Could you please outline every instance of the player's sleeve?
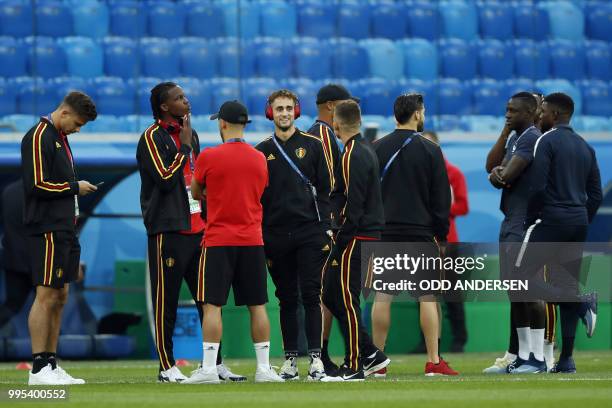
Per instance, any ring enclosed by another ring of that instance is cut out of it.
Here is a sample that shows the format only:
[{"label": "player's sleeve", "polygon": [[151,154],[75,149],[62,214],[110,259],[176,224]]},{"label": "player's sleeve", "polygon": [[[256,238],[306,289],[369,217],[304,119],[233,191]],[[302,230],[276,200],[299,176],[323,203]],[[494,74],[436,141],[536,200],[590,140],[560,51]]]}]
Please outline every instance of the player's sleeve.
[{"label": "player's sleeve", "polygon": [[534,156],[534,147],[538,137],[536,134],[530,132],[526,134],[519,138],[516,145],[516,149],[512,156],[517,156],[524,160],[529,164],[531,164],[533,160]]},{"label": "player's sleeve", "polygon": [[159,188],[164,191],[168,191],[172,189],[179,178],[184,176],[182,170],[191,152],[191,148],[186,145],[182,145],[176,154],[169,156],[166,152],[164,144],[160,139],[160,133],[157,131],[158,127],[151,127],[145,131],[139,142],[137,155],[137,159],[144,170],[154,181]]},{"label": "player's sleeve", "polygon": [[586,205],[589,223],[592,221],[602,201],[602,190],[600,173],[595,153],[595,151],[591,149],[592,159],[592,165],[587,180],[586,190],[587,194],[587,201]]},{"label": "player's sleeve", "polygon": [[451,202],[451,190],[443,155],[439,147],[435,146],[433,153],[433,165],[430,189],[431,193],[430,212],[432,219],[432,224],[434,236],[441,242],[445,242],[448,234],[449,226],[449,221]]},{"label": "player's sleeve", "polygon": [[356,235],[359,223],[364,213],[364,203],[366,199],[368,185],[368,168],[367,164],[358,153],[354,152],[356,148],[356,143],[352,143],[345,151],[341,161],[343,179],[345,186],[346,203],[340,215],[341,219],[341,225],[336,237],[336,244],[339,250],[343,250]]},{"label": "player's sleeve", "polygon": [[331,229],[331,217],[330,194],[333,176],[330,169],[326,158],[322,150],[323,144],[321,143],[315,143],[314,145],[320,146],[321,150],[317,156],[317,169],[315,185],[317,192],[317,204],[323,226],[327,229]]},{"label": "player's sleeve", "polygon": [[452,175],[449,171],[449,179],[452,192],[452,202],[450,210],[450,215],[455,217],[467,214],[469,210],[466,179],[462,172],[457,168],[453,170]]},{"label": "player's sleeve", "polygon": [[78,194],[79,191],[78,182],[71,180],[57,180],[52,178],[50,174],[50,170],[53,159],[56,153],[55,138],[53,134],[47,133],[47,128],[48,124],[44,122],[40,122],[35,129],[27,134],[22,141],[22,165],[24,181],[27,191],[40,198],[47,199],[56,199]]},{"label": "player's sleeve", "polygon": [[530,179],[531,183],[527,207],[527,214],[526,223],[530,224],[538,218],[544,203],[544,198],[549,176],[553,153],[551,144],[547,142],[547,139],[540,137],[536,143],[534,150],[534,156],[532,164],[532,170],[530,173]]}]

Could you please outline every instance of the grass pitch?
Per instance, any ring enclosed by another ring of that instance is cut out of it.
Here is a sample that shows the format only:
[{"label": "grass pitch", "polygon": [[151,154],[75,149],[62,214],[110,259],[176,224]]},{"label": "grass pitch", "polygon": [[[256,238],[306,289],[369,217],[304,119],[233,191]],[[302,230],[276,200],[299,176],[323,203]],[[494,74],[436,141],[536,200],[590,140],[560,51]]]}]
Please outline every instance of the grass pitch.
[{"label": "grass pitch", "polygon": [[[368,379],[363,383],[340,384],[299,381],[281,384],[254,384],[253,379],[255,360],[226,360],[231,370],[249,376],[247,383],[226,383],[218,385],[156,384],[157,364],[153,361],[104,361],[62,362],[62,366],[75,376],[86,379],[88,384],[69,387],[69,400],[62,402],[22,402],[8,401],[7,389],[27,389],[27,372],[15,370],[15,363],[0,363],[0,406],[20,406],[131,407],[164,407],[168,408],[189,407],[285,407],[289,408],[306,407],[426,407],[561,407],[591,408],[612,406],[612,351],[578,352],[575,357],[578,373],[573,375],[546,374],[538,375],[514,375],[484,376],[480,371],[492,363],[496,355],[491,353],[449,354],[444,357],[462,374],[457,377],[423,377],[424,355],[393,355],[387,380]],[[301,358],[299,368],[303,378],[308,369],[307,358]],[[194,366],[181,369],[187,375]],[[281,361],[274,359],[273,364],[280,365]]]}]

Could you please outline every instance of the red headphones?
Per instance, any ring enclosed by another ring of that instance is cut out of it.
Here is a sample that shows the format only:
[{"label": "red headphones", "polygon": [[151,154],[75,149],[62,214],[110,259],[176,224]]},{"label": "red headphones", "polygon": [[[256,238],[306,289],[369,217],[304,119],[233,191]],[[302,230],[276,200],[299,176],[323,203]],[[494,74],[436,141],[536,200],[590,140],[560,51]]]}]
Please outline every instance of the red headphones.
[{"label": "red headphones", "polygon": [[[266,104],[265,111],[265,117],[269,120],[273,120],[273,111],[269,99]],[[300,117],[301,113],[301,109],[299,100],[296,96],[296,100],[294,110],[294,120],[296,120]]]}]

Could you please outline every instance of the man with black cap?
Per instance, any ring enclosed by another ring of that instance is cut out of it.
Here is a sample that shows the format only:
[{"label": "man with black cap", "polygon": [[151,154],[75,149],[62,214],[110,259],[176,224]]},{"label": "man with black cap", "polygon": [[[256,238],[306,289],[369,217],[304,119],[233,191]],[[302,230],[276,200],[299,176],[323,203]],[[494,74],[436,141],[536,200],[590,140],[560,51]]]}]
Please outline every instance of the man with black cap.
[{"label": "man with black cap", "polygon": [[[196,160],[200,151],[198,135],[191,127],[189,101],[181,87],[172,82],[162,82],[152,89],[150,98],[152,111],[155,122],[145,130],[139,141],[136,156],[141,179],[141,206],[148,239],[149,267],[153,308],[155,319],[155,343],[160,363],[158,381],[163,382],[179,382],[187,379],[175,364],[172,338],[174,331],[181,284],[184,279],[193,297],[197,303],[198,271],[201,243],[205,228],[201,203],[193,198],[190,188]],[[245,377],[232,374],[219,357],[217,364],[219,377],[224,380],[245,381]]]},{"label": "man with black cap", "polygon": [[211,120],[217,120],[223,144],[204,150],[198,157],[191,187],[194,198],[198,200],[206,198],[207,229],[199,262],[197,300],[202,305],[204,317],[202,328],[204,343],[203,364],[183,384],[220,383],[216,367],[216,361],[222,334],[221,307],[226,304],[230,288],[233,288],[235,305],[247,305],[251,318],[251,333],[257,360],[255,382],[281,382],[285,381],[271,368],[269,361],[270,339],[270,326],[265,306],[267,302],[267,274],[262,232],[263,212],[261,198],[268,182],[268,173],[265,157],[244,141],[244,127],[249,122],[246,108],[239,101],[228,101],[223,104],[218,113],[211,116]]}]

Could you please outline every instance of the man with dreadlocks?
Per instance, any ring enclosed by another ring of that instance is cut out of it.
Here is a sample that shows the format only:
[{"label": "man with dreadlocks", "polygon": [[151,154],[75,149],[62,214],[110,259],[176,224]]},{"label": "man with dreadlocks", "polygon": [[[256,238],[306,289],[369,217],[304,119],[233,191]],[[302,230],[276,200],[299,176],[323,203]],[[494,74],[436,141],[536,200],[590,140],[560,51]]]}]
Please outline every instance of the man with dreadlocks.
[{"label": "man with dreadlocks", "polygon": [[[189,102],[182,88],[173,82],[162,82],[151,90],[150,102],[155,122],[146,129],[139,139],[136,156],[141,180],[140,202],[148,239],[149,267],[155,325],[155,341],[160,363],[158,381],[163,382],[180,382],[187,379],[175,365],[172,336],[174,331],[181,283],[185,280],[195,301],[198,289],[202,282],[198,282],[198,266],[200,255],[200,247],[205,228],[205,219],[200,201],[194,200],[190,191],[191,181],[200,147],[197,133],[191,127]],[[219,351],[217,362],[219,378],[226,381],[245,381],[246,377],[234,374],[223,365]],[[201,307],[197,307],[202,322]]]}]

